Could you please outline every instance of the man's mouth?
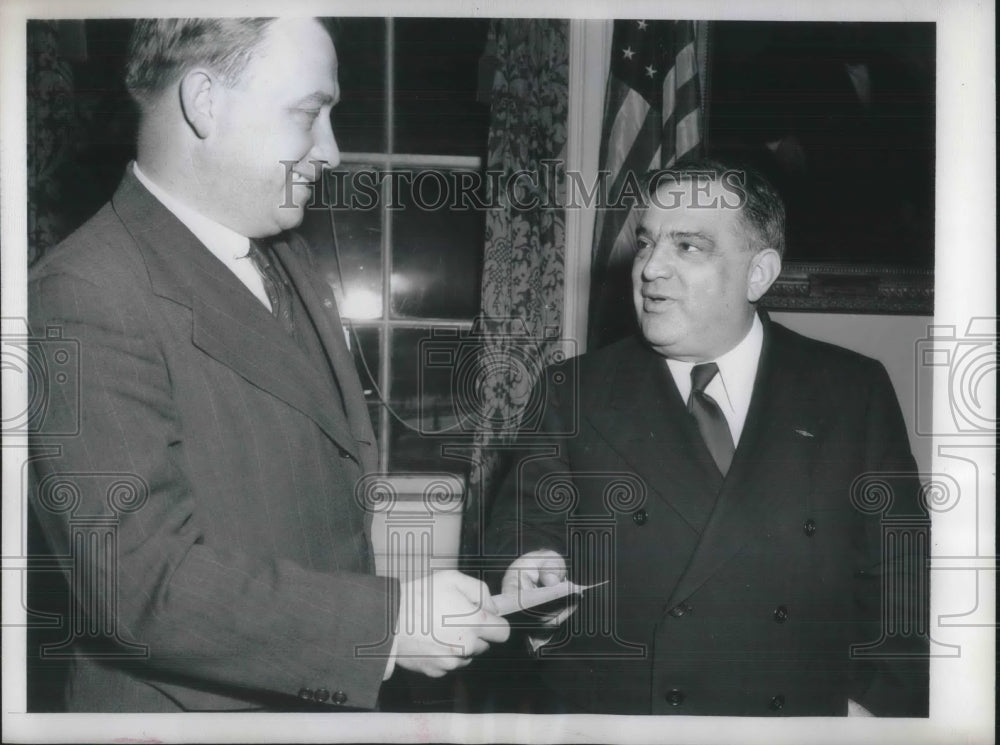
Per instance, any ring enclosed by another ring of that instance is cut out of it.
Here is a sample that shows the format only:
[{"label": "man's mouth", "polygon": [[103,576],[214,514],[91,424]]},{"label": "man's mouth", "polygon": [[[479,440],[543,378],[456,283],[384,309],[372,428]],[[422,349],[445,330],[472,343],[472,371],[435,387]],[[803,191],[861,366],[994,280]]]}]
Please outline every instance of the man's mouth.
[{"label": "man's mouth", "polygon": [[641,295],[644,307],[647,310],[664,306],[664,305],[675,302],[675,299],[663,293],[651,290],[642,290]]}]

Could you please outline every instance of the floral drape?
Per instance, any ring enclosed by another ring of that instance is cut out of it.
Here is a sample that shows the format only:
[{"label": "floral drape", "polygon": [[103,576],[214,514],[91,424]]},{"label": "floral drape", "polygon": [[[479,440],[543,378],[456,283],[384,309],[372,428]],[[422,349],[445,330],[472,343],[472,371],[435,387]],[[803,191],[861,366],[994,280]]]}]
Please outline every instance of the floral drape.
[{"label": "floral drape", "polygon": [[488,45],[495,52],[496,70],[493,81],[487,171],[501,172],[503,177],[489,182],[493,188],[486,224],[481,316],[472,332],[481,338],[479,407],[481,425],[476,434],[462,541],[468,556],[480,553],[480,532],[490,508],[497,481],[507,463],[504,457],[527,407],[540,405],[530,393],[544,366],[558,359],[562,325],[565,243],[564,191],[568,96],[568,21],[548,19],[501,19],[492,23]]},{"label": "floral drape", "polygon": [[77,115],[74,100],[74,70],[64,53],[57,21],[33,21],[27,25],[27,92],[28,238],[29,262],[34,261],[39,255],[64,237],[67,231],[64,218],[64,194],[58,172],[64,166],[75,140]]}]

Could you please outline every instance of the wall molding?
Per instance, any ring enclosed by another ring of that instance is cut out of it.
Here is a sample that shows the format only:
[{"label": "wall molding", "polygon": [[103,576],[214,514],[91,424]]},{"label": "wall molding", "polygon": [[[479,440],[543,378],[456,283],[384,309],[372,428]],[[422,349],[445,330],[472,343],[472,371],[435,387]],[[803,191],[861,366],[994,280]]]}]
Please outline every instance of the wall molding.
[{"label": "wall molding", "polygon": [[[597,176],[605,91],[608,72],[613,25],[611,20],[570,19],[569,92],[565,168],[569,171],[579,172],[586,183],[595,183]],[[566,253],[565,260],[563,327],[562,333],[568,355],[584,352],[586,346],[593,234],[596,208],[592,206],[567,208],[565,218]]]}]

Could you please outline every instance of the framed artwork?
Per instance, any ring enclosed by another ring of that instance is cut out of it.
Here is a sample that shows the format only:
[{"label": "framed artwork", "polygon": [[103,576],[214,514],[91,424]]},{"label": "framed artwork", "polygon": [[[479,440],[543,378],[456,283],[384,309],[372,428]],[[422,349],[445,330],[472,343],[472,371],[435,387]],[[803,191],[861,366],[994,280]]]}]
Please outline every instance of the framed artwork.
[{"label": "framed artwork", "polygon": [[934,230],[935,30],[934,23],[786,22],[727,21],[709,23],[705,89],[706,151],[711,156],[750,163],[765,173],[785,198],[787,213],[787,246],[783,273],[762,304],[778,310],[932,315],[933,309]]}]

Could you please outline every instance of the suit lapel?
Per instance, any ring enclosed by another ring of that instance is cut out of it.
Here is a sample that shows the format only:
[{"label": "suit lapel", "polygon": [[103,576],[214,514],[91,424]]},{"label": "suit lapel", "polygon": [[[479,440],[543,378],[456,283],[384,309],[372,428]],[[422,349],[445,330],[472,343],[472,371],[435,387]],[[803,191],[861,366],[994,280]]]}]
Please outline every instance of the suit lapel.
[{"label": "suit lapel", "polygon": [[358,448],[345,416],[324,376],[319,373],[293,339],[288,336],[267,310],[225,266],[171,213],[140,184],[129,169],[113,200],[115,210],[133,236],[142,255],[155,293],[191,309],[193,321],[192,340],[195,346],[257,387],[280,399],[309,417],[341,447],[358,457]]},{"label": "suit lapel", "polygon": [[370,417],[355,367],[353,356],[347,346],[342,325],[331,288],[321,284],[316,275],[305,270],[289,243],[281,241],[274,245],[275,251],[297,289],[305,307],[312,321],[339,388],[352,436],[359,446],[360,461],[365,472],[377,471],[377,449]]},{"label": "suit lapel", "polygon": [[747,541],[765,534],[769,520],[783,508],[782,502],[800,500],[811,492],[811,472],[816,448],[823,435],[823,392],[804,372],[805,366],[774,326],[765,318],[764,346],[744,431],[710,518],[686,569],[674,589],[667,607],[671,607],[687,598],[741,549]]},{"label": "suit lapel", "polygon": [[708,518],[712,499],[722,481],[705,445],[697,437],[697,432],[662,357],[647,349],[637,340],[624,349],[604,386],[608,397],[586,415],[602,435],[643,480],[649,490],[662,499],[696,530],[700,531]]}]

